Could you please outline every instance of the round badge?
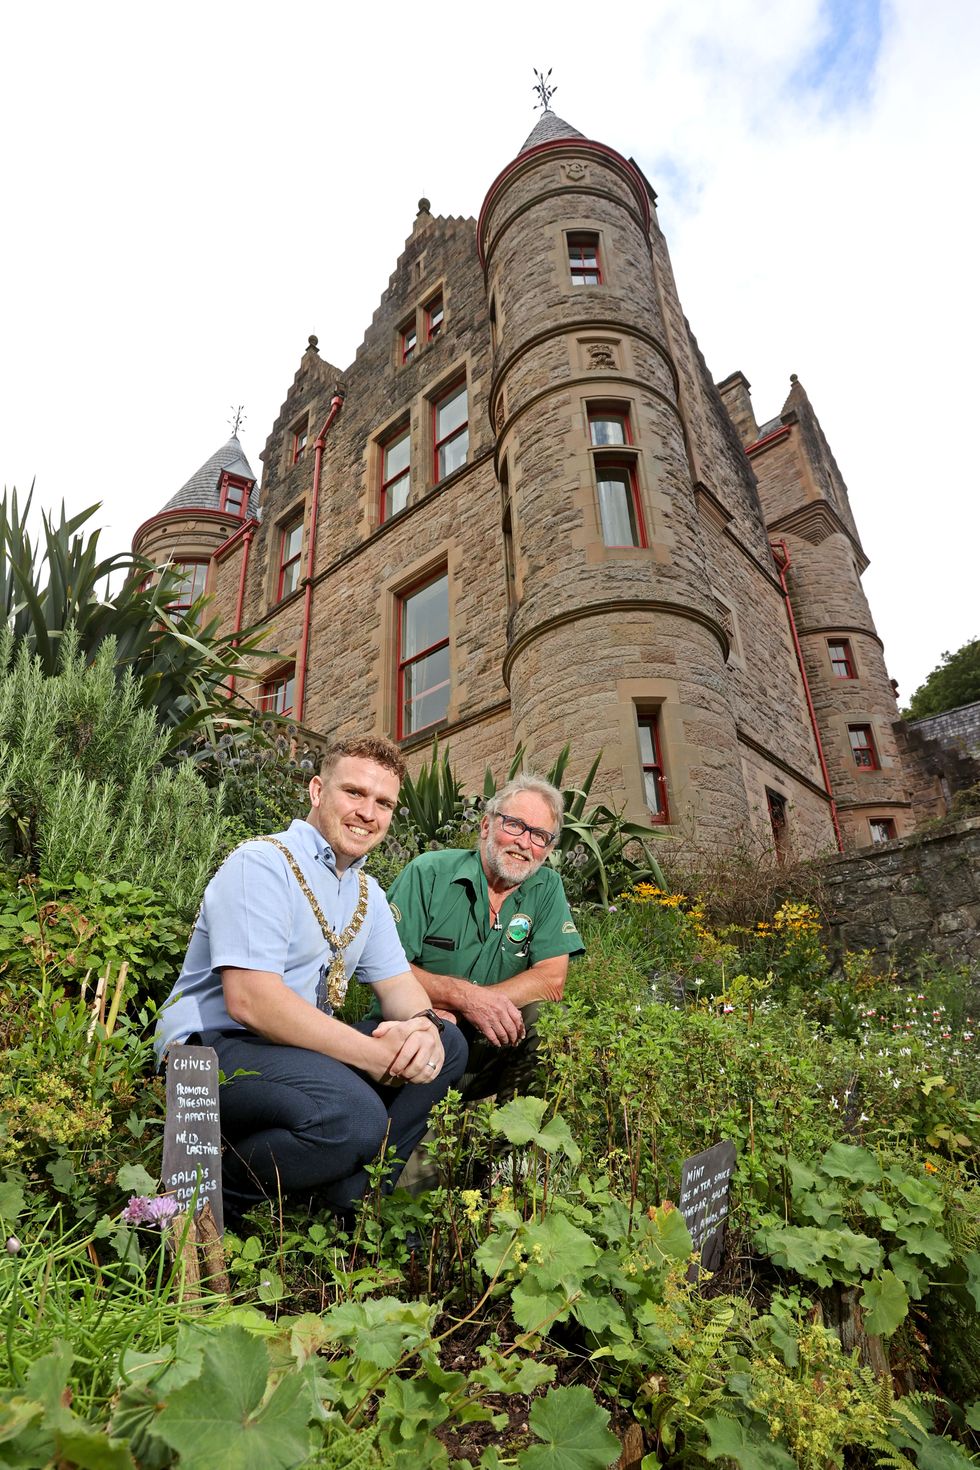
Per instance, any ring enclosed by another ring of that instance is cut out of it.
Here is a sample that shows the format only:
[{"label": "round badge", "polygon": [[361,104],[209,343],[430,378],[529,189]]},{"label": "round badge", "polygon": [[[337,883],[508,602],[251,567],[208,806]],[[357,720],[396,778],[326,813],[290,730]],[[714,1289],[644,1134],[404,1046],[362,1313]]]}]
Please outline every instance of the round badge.
[{"label": "round badge", "polygon": [[517,914],[512,917],[507,926],[506,936],[512,943],[520,945],[526,941],[529,935],[531,927],[531,920],[527,915]]}]

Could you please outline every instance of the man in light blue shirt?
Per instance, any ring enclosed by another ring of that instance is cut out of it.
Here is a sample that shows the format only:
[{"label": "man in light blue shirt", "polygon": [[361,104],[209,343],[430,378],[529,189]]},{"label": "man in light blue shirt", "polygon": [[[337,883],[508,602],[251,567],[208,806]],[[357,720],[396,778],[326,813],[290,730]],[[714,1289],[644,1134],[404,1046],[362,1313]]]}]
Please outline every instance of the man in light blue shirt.
[{"label": "man in light blue shirt", "polygon": [[[157,1048],[160,1057],[173,1042],[190,1041],[213,1046],[226,1079],[221,1092],[224,1218],[233,1224],[251,1204],[292,1193],[316,1193],[336,1208],[347,1208],[367,1187],[365,1167],[386,1145],[405,1161],[424,1133],[430,1109],[463,1073],[468,1049],[458,1029],[435,1015],[424,989],[409,968],[383,892],[362,870],[367,853],[385,837],[406,767],[396,746],[383,739],[368,737],[336,743],[310,784],[311,812],[272,839],[255,839],[233,852],[208,885],[180,975],[158,1023]],[[349,1025],[332,1014],[352,976],[373,986],[384,1019]]]}]

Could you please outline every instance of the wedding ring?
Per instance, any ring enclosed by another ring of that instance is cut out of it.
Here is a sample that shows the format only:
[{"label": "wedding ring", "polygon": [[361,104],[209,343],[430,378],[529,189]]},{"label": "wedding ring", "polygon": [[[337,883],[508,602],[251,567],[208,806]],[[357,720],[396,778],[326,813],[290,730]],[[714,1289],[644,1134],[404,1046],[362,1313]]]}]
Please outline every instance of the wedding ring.
[{"label": "wedding ring", "polygon": [[433,1070],[438,1070],[437,1065],[434,1061],[428,1061],[425,1065],[429,1068]]}]

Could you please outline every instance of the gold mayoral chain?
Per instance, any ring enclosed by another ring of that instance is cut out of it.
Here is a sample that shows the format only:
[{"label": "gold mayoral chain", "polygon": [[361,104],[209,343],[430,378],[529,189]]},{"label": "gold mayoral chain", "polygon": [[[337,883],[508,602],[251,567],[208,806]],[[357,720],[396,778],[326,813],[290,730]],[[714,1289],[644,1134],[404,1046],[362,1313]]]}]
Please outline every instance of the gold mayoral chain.
[{"label": "gold mayoral chain", "polygon": [[275,837],[267,836],[252,839],[271,843],[283,853],[301,889],[308,901],[325,939],[334,952],[326,977],[327,999],[331,1008],[336,1011],[343,1003],[348,987],[348,979],[344,962],[345,951],[358,933],[367,914],[369,894],[367,876],[363,869],[358,871],[358,900],[350,921],[339,935],[329,925],[316,899],[290,850]]}]

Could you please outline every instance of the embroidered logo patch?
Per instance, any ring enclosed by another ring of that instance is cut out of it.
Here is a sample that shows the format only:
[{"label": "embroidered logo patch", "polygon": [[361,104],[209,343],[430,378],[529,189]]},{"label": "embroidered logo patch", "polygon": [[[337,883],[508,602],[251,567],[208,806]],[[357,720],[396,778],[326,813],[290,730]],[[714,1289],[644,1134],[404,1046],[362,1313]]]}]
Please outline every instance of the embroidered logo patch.
[{"label": "embroidered logo patch", "polygon": [[506,933],[507,939],[518,946],[524,944],[528,938],[531,928],[531,921],[530,917],[519,912],[511,918],[507,926]]},{"label": "embroidered logo patch", "polygon": [[566,921],[562,927],[562,933],[564,934],[577,933],[576,925],[571,921]]},{"label": "embroidered logo patch", "polygon": [[401,911],[395,903],[389,900],[389,908],[396,923],[399,923],[402,919]]}]

